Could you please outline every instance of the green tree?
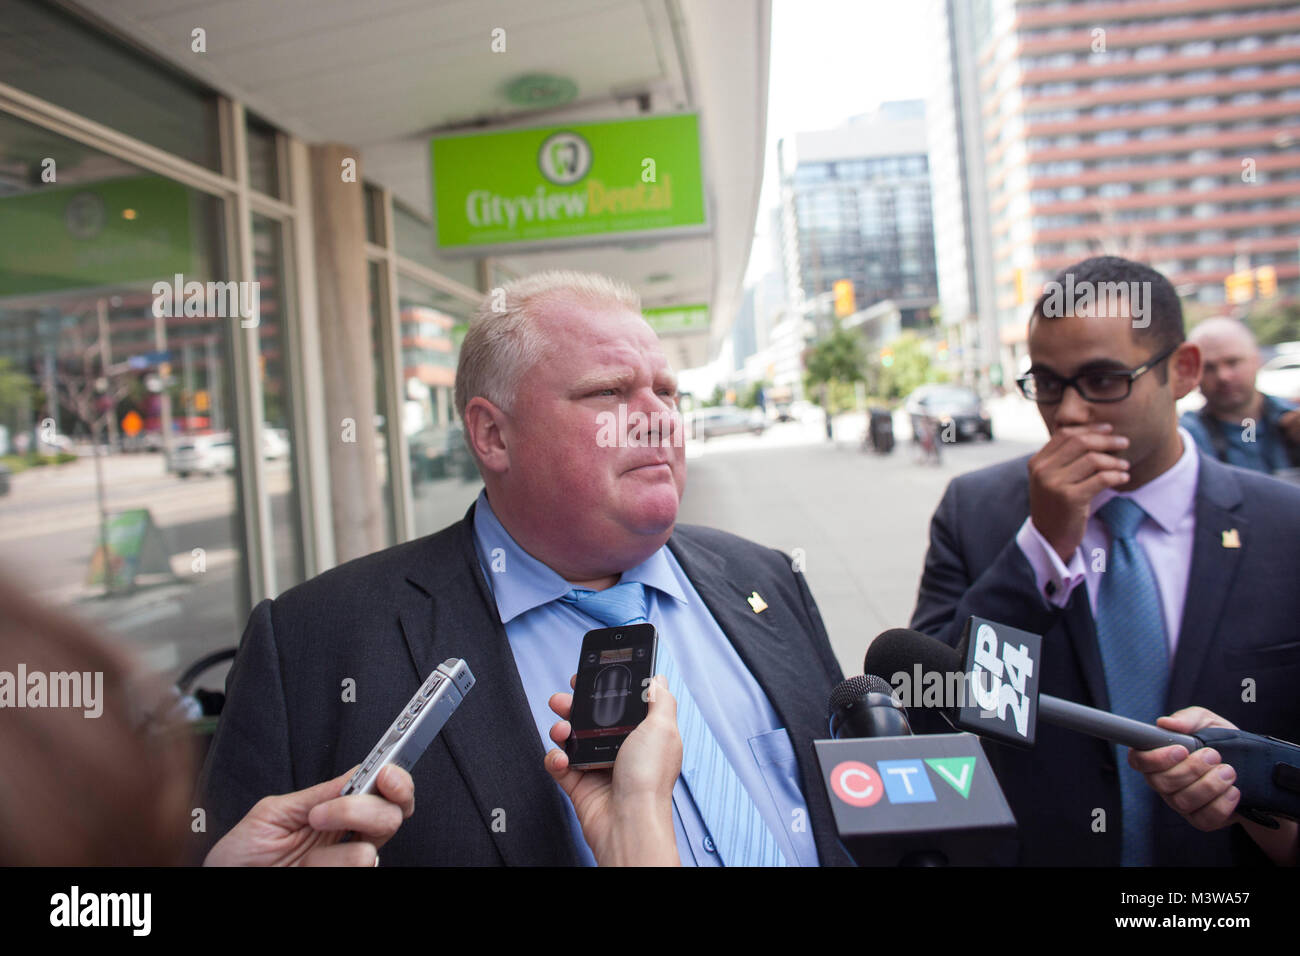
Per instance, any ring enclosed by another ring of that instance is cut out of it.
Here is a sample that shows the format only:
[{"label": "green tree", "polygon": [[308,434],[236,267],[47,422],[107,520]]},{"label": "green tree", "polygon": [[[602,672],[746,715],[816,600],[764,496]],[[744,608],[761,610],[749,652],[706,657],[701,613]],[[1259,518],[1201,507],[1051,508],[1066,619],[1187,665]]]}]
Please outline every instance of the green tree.
[{"label": "green tree", "polygon": [[1246,319],[1246,324],[1252,329],[1260,345],[1275,345],[1280,343],[1300,340],[1300,301],[1274,302],[1250,313]]},{"label": "green tree", "polygon": [[6,424],[16,429],[29,427],[31,423],[26,421],[19,421],[20,417],[31,412],[36,399],[36,393],[33,383],[27,374],[15,368],[9,359],[0,358],[0,424]]},{"label": "green tree", "polygon": [[852,407],[852,383],[864,380],[863,370],[864,362],[860,337],[855,333],[841,328],[837,323],[830,336],[817,343],[807,354],[804,381],[807,393],[816,396],[819,404],[825,405],[829,394],[830,413],[834,414]]},{"label": "green tree", "polygon": [[749,409],[756,408],[758,404],[758,399],[760,391],[771,387],[768,383],[760,381],[752,384],[743,395],[739,396],[737,404],[743,408]]},{"label": "green tree", "polygon": [[909,330],[887,345],[889,365],[878,359],[873,364],[873,393],[887,399],[902,399],[923,384],[946,381],[948,377],[946,372],[934,368],[921,337]]}]

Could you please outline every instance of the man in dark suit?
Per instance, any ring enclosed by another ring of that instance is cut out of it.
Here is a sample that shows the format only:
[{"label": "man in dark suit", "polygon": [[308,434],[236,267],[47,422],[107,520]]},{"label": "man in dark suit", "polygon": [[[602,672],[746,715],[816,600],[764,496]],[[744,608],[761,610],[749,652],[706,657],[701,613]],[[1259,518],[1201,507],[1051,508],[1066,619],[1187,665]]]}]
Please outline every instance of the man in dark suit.
[{"label": "man in dark suit", "polygon": [[[1197,346],[1184,340],[1181,306],[1171,285],[1155,270],[1115,257],[1098,257],[1071,266],[1046,287],[1030,318],[1028,343],[1032,364],[1020,387],[1039,407],[1051,439],[1035,454],[957,477],[936,510],[912,627],[956,646],[968,615],[977,615],[1044,635],[1040,691],[1147,721],[1195,704],[1252,731],[1292,739],[1300,729],[1300,649],[1295,624],[1300,618],[1300,489],[1225,465],[1201,453],[1177,421],[1175,402],[1196,386],[1201,367]],[[1027,752],[990,744],[988,750],[1019,826],[1021,863],[1045,865],[1146,865],[1223,864],[1262,859],[1242,828],[1267,844],[1267,833],[1249,824],[1201,834],[1157,798],[1113,745],[1040,723],[1035,747]]]},{"label": "man in dark suit", "polygon": [[603,277],[547,272],[518,281],[485,302],[463,342],[455,399],[486,488],[464,519],[440,532],[342,565],[255,607],[228,682],[226,703],[201,782],[211,832],[218,836],[260,798],[333,777],[361,760],[428,674],[446,657],[465,658],[478,681],[414,770],[416,811],[384,848],[384,864],[573,864],[594,862],[571,807],[543,764],[555,715],[547,704],[553,693],[567,691],[586,630],[648,618],[660,634],[660,671],[675,661],[669,682],[683,730],[685,757],[671,800],[678,855],[685,865],[844,864],[810,741],[825,734],[825,700],[842,676],[808,587],[784,555],[719,531],[674,525],[686,474],[673,374],[633,292]]}]

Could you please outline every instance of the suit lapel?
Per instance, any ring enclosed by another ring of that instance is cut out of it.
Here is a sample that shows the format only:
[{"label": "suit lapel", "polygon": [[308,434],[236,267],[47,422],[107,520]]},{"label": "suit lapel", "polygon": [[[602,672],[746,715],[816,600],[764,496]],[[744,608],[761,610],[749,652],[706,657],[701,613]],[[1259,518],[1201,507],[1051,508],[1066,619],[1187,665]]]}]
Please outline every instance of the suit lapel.
[{"label": "suit lapel", "polygon": [[[1242,551],[1251,546],[1249,523],[1236,511],[1241,501],[1240,488],[1230,469],[1202,454],[1199,461],[1192,560],[1189,573],[1187,593],[1167,701],[1170,712],[1197,702],[1192,697],[1240,565]],[[1225,544],[1225,532],[1228,541],[1236,541],[1237,548]]]},{"label": "suit lapel", "polygon": [[804,659],[811,649],[803,642],[794,644],[777,630],[774,614],[754,612],[747,600],[762,580],[692,538],[688,529],[678,529],[667,544],[711,615],[761,688],[791,739],[803,784],[801,788],[810,815],[817,850],[822,866],[848,862],[840,845],[826,799],[812,746],[799,747],[800,728],[808,728],[817,736],[828,736],[828,732],[816,734],[815,727],[825,731],[824,716],[808,698]]},{"label": "suit lapel", "polygon": [[440,733],[507,865],[576,865],[579,861],[568,829],[562,796],[543,765],[544,754],[507,636],[480,568],[473,544],[472,505],[465,519],[433,538],[426,563],[409,574],[408,600],[398,611],[403,633],[422,680],[447,657],[464,658],[474,675],[477,683]]},{"label": "suit lapel", "polygon": [[750,672],[763,689],[774,709],[787,727],[803,701],[798,697],[801,669],[797,662],[799,654],[775,629],[772,614],[754,613],[747,600],[759,582],[736,572],[724,557],[678,532],[669,540],[669,546],[707,608]]},{"label": "suit lapel", "polygon": [[1107,711],[1110,707],[1103,666],[1086,584],[1081,583],[1075,590],[1066,606],[1063,618],[1083,681],[1091,699],[1091,705]]}]

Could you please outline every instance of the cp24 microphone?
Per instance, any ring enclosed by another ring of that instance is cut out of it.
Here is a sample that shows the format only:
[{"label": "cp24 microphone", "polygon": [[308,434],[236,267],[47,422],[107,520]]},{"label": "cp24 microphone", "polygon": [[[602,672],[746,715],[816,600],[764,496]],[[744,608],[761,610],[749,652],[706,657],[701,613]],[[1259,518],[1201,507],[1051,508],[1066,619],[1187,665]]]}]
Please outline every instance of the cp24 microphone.
[{"label": "cp24 microphone", "polygon": [[986,738],[1020,746],[1032,746],[1037,716],[1054,725],[1140,750],[1181,744],[1190,752],[1212,745],[1239,774],[1235,784],[1242,794],[1238,814],[1265,825],[1276,826],[1269,814],[1300,820],[1300,745],[1228,728],[1204,728],[1191,735],[1180,734],[1036,691],[1042,637],[973,616],[968,621],[958,650],[913,630],[895,629],[881,634],[869,647],[863,669],[879,676],[906,677],[917,700],[924,700],[924,686],[943,685],[943,715],[957,729],[968,730]]}]

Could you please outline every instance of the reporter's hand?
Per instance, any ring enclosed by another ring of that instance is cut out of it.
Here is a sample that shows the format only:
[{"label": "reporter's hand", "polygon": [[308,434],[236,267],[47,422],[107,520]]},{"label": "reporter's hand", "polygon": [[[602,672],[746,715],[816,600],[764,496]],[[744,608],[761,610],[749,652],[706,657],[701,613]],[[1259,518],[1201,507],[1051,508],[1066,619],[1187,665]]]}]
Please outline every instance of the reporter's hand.
[{"label": "reporter's hand", "polygon": [[599,865],[680,865],[672,819],[671,794],[681,768],[682,744],[677,725],[676,703],[663,677],[658,675],[650,686],[648,715],[621,745],[612,770],[581,771],[571,768],[563,746],[570,734],[571,694],[557,693],[548,701],[552,710],[562,719],[551,728],[551,739],[562,748],[547,752],[545,766],[571,800],[585,837]]},{"label": "reporter's hand", "polygon": [[1028,461],[1030,512],[1033,525],[1067,564],[1082,542],[1093,497],[1102,490],[1122,486],[1129,481],[1129,462],[1118,454],[1130,444],[1127,437],[1113,434],[1109,422],[1084,426],[1065,426],[1058,428],[1049,441]]},{"label": "reporter's hand", "polygon": [[[1294,865],[1300,846],[1300,830],[1295,821],[1279,820],[1280,829],[1272,830],[1241,818],[1235,812],[1241,798],[1240,790],[1235,786],[1236,772],[1213,748],[1206,747],[1190,753],[1180,744],[1147,751],[1128,750],[1129,765],[1144,774],[1148,783],[1168,805],[1201,831],[1211,831],[1239,822],[1260,847],[1278,864]],[[1191,734],[1206,727],[1238,729],[1233,723],[1202,707],[1189,707],[1158,719],[1158,726],[1178,733]]]},{"label": "reporter's hand", "polygon": [[[414,809],[414,784],[408,772],[391,764],[382,770],[377,779],[376,793],[338,796],[357,768],[305,790],[264,798],[211,849],[203,864],[207,866],[377,866],[378,850],[396,833],[404,819],[411,817]],[[349,843],[338,843],[348,830],[356,834]]]},{"label": "reporter's hand", "polygon": [[[1200,830],[1211,831],[1230,825],[1241,793],[1233,784],[1237,776],[1233,767],[1222,763],[1221,755],[1212,748],[1203,748],[1190,753],[1180,744],[1147,751],[1129,750],[1128,765],[1145,775],[1148,783],[1168,805]],[[1191,707],[1158,719],[1157,726],[1180,733],[1189,734],[1205,727],[1236,729],[1232,723],[1203,708]]]}]

